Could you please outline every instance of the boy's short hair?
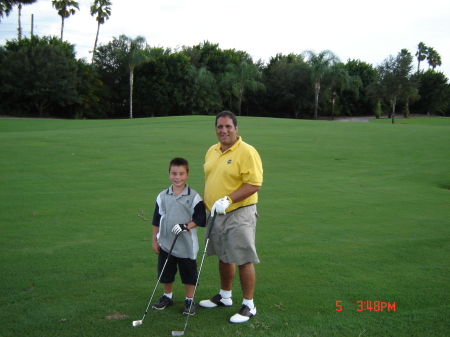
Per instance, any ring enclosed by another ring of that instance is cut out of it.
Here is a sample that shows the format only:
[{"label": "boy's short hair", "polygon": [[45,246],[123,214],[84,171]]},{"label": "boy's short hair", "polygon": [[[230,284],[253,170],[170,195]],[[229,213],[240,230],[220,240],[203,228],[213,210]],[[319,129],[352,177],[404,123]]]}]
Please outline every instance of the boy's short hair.
[{"label": "boy's short hair", "polygon": [[235,127],[237,126],[237,119],[234,113],[230,111],[226,110],[221,112],[216,115],[215,124],[215,126],[217,126],[217,122],[219,118],[223,117],[227,117],[231,118]]},{"label": "boy's short hair", "polygon": [[189,165],[187,160],[183,158],[179,157],[176,157],[170,161],[169,168],[169,173],[172,166],[184,166],[186,169],[187,173],[189,173]]}]

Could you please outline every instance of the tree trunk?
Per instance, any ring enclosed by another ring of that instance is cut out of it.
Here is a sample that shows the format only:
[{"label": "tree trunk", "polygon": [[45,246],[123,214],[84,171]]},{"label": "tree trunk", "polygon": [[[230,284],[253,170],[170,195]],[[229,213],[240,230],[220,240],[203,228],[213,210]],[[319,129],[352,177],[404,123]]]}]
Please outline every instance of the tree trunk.
[{"label": "tree trunk", "polygon": [[396,100],[398,99],[394,98],[392,100],[392,124],[396,123],[395,122],[395,112]]},{"label": "tree trunk", "polygon": [[239,97],[238,104],[239,116],[241,116],[241,110],[242,100],[244,89],[244,88],[242,85],[239,90]]},{"label": "tree trunk", "polygon": [[407,98],[405,105],[404,112],[403,110],[404,116],[404,118],[409,118],[409,98]]},{"label": "tree trunk", "polygon": [[38,109],[40,118],[46,117],[45,116],[44,112],[46,108],[51,104],[46,102],[48,101],[45,99],[41,102],[37,102],[35,103],[37,108]]},{"label": "tree trunk", "polygon": [[380,118],[382,114],[381,106],[381,102],[379,99],[376,104],[375,112],[373,113],[375,113],[375,117],[378,119]]},{"label": "tree trunk", "polygon": [[331,120],[334,120],[334,116],[335,104],[336,96],[336,92],[337,91],[333,90],[332,99],[332,107],[331,116]]},{"label": "tree trunk", "polygon": [[36,103],[36,106],[39,112],[39,117],[42,118],[43,118],[43,107],[38,103]]},{"label": "tree trunk", "polygon": [[320,83],[319,81],[315,83],[315,100],[314,115],[314,119],[317,120],[318,118],[318,105],[319,97],[320,87]]},{"label": "tree trunk", "polygon": [[134,118],[133,117],[132,107],[133,89],[133,82],[134,78],[133,69],[130,69],[130,119]]},{"label": "tree trunk", "polygon": [[21,19],[21,12],[22,6],[19,2],[18,9],[18,39],[20,40],[22,37]]},{"label": "tree trunk", "polygon": [[64,16],[62,16],[61,32],[61,43],[63,40],[63,36],[64,22]]},{"label": "tree trunk", "polygon": [[94,57],[96,49],[96,47],[98,42],[99,30],[100,26],[100,22],[98,22],[98,26],[95,42],[93,52],[92,58],[92,62],[91,63],[95,62],[94,61]]},{"label": "tree trunk", "polygon": [[295,108],[294,106],[294,118],[297,119],[300,112],[301,111],[300,108]]}]

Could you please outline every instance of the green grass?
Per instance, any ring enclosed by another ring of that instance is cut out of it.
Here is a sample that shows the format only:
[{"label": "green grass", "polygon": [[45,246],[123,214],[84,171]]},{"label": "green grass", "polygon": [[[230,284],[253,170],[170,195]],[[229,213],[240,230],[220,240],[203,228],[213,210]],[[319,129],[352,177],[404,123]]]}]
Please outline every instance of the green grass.
[{"label": "green grass", "polygon": [[[447,336],[450,328],[450,254],[450,180],[449,169],[450,119],[438,118],[403,119],[393,126],[389,120],[360,123],[291,120],[241,117],[239,121],[239,135],[259,150],[264,166],[264,184],[260,194],[257,245],[261,263],[257,267],[257,289],[255,297],[259,315],[246,324],[234,325],[227,322],[236,311],[242,296],[237,276],[234,291],[235,305],[231,308],[199,309],[196,316],[190,318],[186,336]],[[0,300],[0,336],[170,336],[172,330],[182,330],[185,322],[180,310],[184,292],[178,278],[174,291],[176,305],[161,312],[149,311],[142,327],[132,328],[131,321],[141,319],[156,282],[156,258],[151,249],[151,219],[156,195],[169,185],[168,162],[175,156],[187,157],[191,165],[189,185],[203,193],[203,160],[207,148],[217,141],[214,132],[214,117],[192,116],[126,120],[87,121],[1,119],[0,124]],[[217,258],[206,257],[195,299],[207,299],[218,291]],[[358,311],[357,301],[378,301],[396,303],[396,311]],[[336,301],[342,301],[343,311],[336,311]]]}]

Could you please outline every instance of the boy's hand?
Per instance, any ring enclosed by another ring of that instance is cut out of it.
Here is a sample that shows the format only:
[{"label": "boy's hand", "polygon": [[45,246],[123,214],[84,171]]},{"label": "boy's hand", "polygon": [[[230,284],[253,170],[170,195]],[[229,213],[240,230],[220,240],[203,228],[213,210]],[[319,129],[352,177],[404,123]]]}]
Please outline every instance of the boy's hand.
[{"label": "boy's hand", "polygon": [[152,248],[153,250],[156,254],[160,254],[160,247],[158,243],[157,242],[153,242],[152,244]]},{"label": "boy's hand", "polygon": [[173,227],[172,232],[173,234],[177,235],[183,231],[189,231],[188,226],[187,224],[178,224]]}]

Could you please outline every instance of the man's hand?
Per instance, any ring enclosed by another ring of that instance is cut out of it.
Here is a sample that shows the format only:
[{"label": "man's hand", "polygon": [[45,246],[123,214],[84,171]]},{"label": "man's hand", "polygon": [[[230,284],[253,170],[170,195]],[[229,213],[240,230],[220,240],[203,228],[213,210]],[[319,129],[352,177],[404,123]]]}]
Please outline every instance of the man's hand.
[{"label": "man's hand", "polygon": [[188,226],[187,224],[178,224],[173,227],[172,232],[173,234],[177,235],[183,231],[189,231]]},{"label": "man's hand", "polygon": [[216,201],[213,206],[211,210],[211,215],[213,216],[215,212],[218,214],[226,214],[226,210],[231,204],[232,203],[230,198],[227,196],[224,197]]}]

